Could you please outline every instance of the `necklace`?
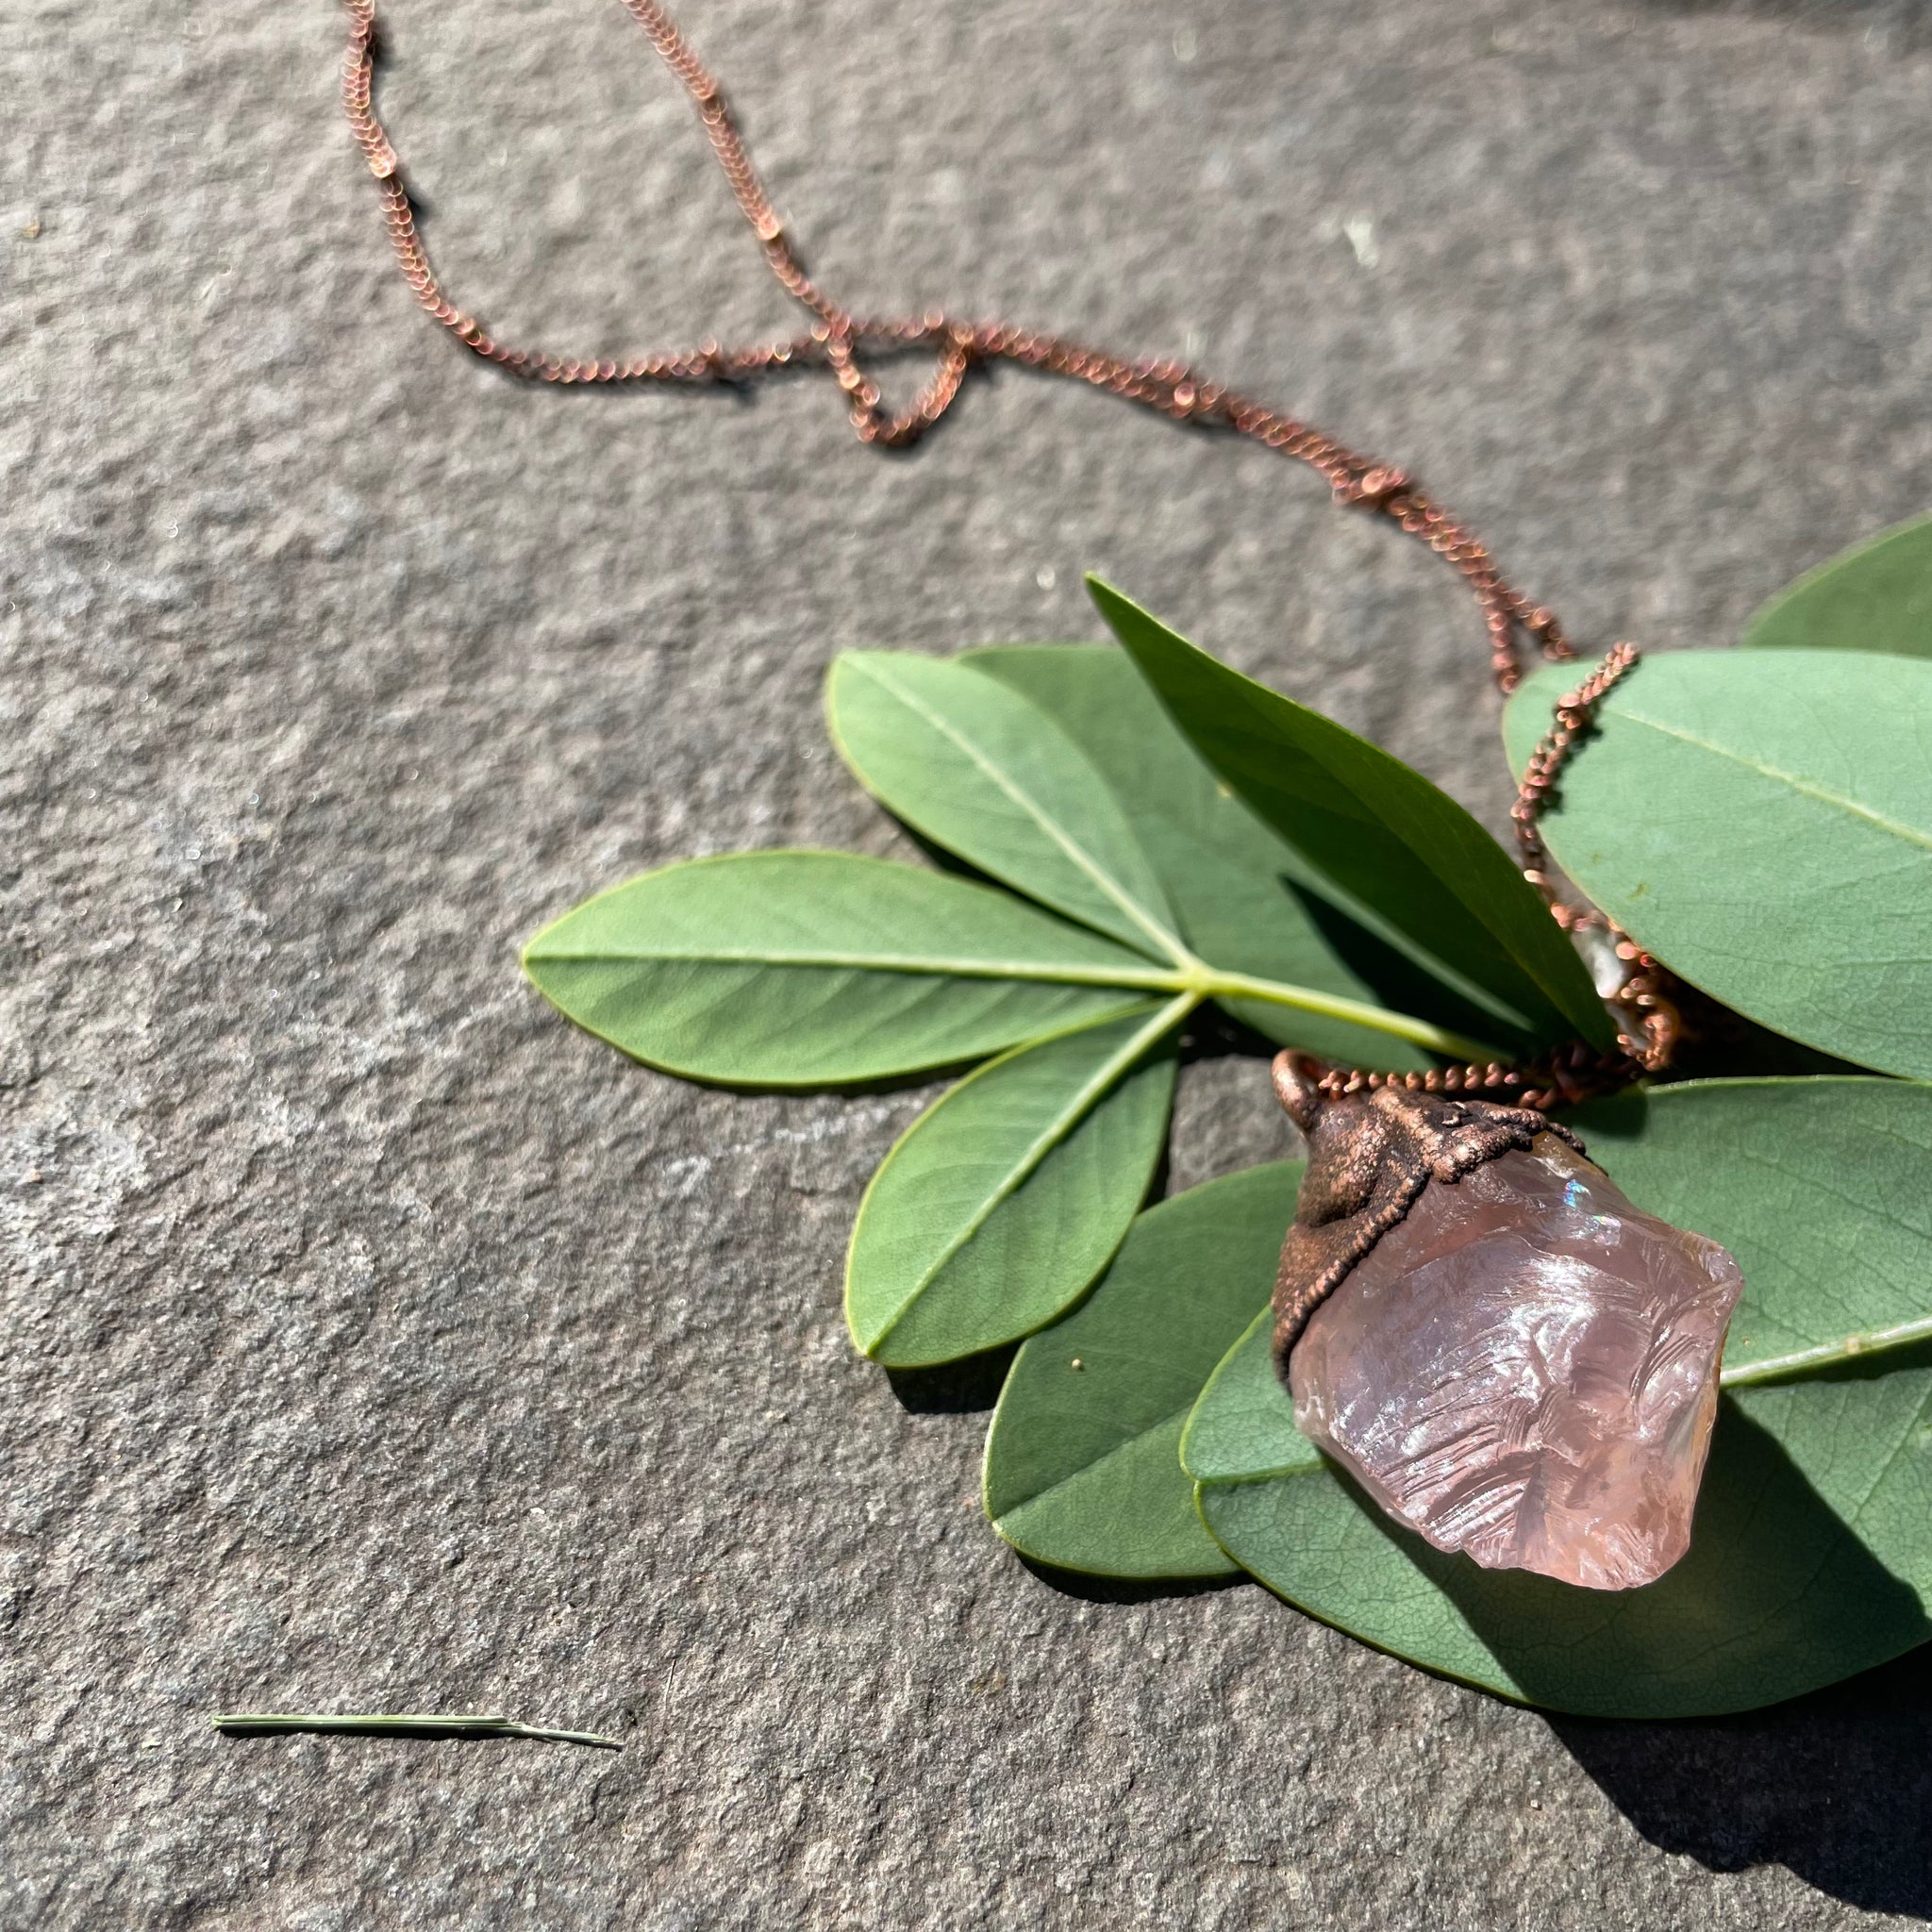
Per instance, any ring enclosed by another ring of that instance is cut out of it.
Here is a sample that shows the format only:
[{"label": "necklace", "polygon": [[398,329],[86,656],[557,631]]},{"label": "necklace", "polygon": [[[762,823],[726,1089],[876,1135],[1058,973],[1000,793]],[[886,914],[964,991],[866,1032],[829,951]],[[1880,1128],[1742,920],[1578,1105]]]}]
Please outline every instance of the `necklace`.
[{"label": "necklace", "polygon": [[[1666,1070],[1679,1042],[1681,988],[1603,913],[1563,901],[1537,824],[1566,761],[1605,697],[1640,661],[1637,646],[1620,642],[1557,705],[1553,724],[1528,761],[1510,813],[1524,873],[1562,928],[1596,951],[1623,1042],[1607,1054],[1581,1041],[1524,1065],[1491,1062],[1397,1074],[1328,1066],[1291,1050],[1275,1060],[1275,1090],[1311,1152],[1275,1290],[1275,1359],[1303,1428],[1346,1466],[1383,1507],[1439,1544],[1496,1567],[1524,1567],[1608,1589],[1650,1581],[1683,1554],[1710,1432],[1724,1329],[1742,1282],[1724,1249],[1641,1214],[1543,1111]],[[1499,691],[1517,688],[1525,641],[1554,662],[1577,658],[1556,615],[1507,583],[1484,544],[1408,474],[1170,360],[1128,360],[1050,333],[944,313],[866,319],[842,307],[809,275],[765,189],[723,91],[658,0],[621,0],[694,106],[716,158],[776,281],[813,318],[806,333],[765,344],[662,351],[621,360],[571,358],[499,340],[448,297],[434,273],[398,157],[373,98],[380,42],[375,0],[345,0],[350,24],[341,83],[345,115],[376,185],[395,261],[419,306],[472,354],[524,380],[555,385],[741,386],[792,371],[829,373],[842,391],[860,442],[891,450],[911,446],[958,402],[974,369],[1000,361],[1079,381],[1182,422],[1249,438],[1316,471],[1341,504],[1386,518],[1453,568],[1478,603]],[[937,357],[932,375],[903,413],[889,412],[864,355],[924,349]],[[1485,1507],[1472,1511],[1459,1434],[1509,1434],[1512,1407],[1534,1440],[1486,1469]],[[1498,1307],[1538,1369],[1503,1389],[1479,1373]],[[1634,1327],[1618,1313],[1636,1281],[1669,1276],[1668,1307]],[[1592,1314],[1572,1360],[1550,1380],[1544,1329],[1579,1321],[1578,1305]],[[1482,1260],[1482,1295],[1467,1291],[1468,1259],[1444,1273],[1441,1256],[1465,1251]],[[1419,1457],[1414,1443],[1419,1406],[1446,1435]],[[1636,1393],[1607,1407],[1584,1391],[1623,1376]],[[1444,1423],[1443,1384],[1462,1391]]]},{"label": "necklace", "polygon": [[[1476,600],[1490,641],[1491,677],[1506,696],[1521,683],[1524,638],[1554,662],[1577,658],[1556,614],[1507,582],[1485,544],[1400,467],[1357,452],[1325,432],[1250,400],[1173,360],[1129,359],[1002,321],[967,322],[934,308],[915,317],[862,318],[841,307],[808,275],[760,177],[717,78],[703,65],[658,0],[620,0],[691,101],[732,193],[779,285],[815,318],[807,333],[770,343],[660,351],[622,360],[573,358],[500,340],[449,299],[434,273],[397,153],[374,102],[380,37],[375,0],[343,0],[351,22],[341,78],[344,113],[377,187],[384,222],[400,273],[421,308],[472,354],[525,380],[563,387],[633,385],[729,389],[788,373],[824,370],[836,376],[860,442],[889,450],[911,447],[955,405],[973,368],[1002,361],[1080,381],[1179,421],[1247,437],[1316,471],[1341,504],[1383,516],[1454,569]],[[1678,992],[1663,970],[1598,911],[1569,907],[1556,893],[1537,822],[1566,759],[1603,698],[1639,660],[1637,646],[1620,642],[1557,708],[1553,727],[1531,758],[1510,813],[1526,874],[1566,931],[1601,934],[1620,970],[1608,1001],[1628,1022],[1624,1053],[1605,1056],[1580,1044],[1525,1067],[1491,1064],[1398,1076],[1407,1091],[1439,1092],[1510,1088],[1550,1105],[1616,1087],[1668,1067],[1679,1037]],[[929,346],[939,357],[933,375],[904,412],[891,415],[859,358],[866,346],[900,351]],[[1366,1071],[1328,1070],[1321,1084],[1332,1095],[1375,1088],[1389,1076]]]}]

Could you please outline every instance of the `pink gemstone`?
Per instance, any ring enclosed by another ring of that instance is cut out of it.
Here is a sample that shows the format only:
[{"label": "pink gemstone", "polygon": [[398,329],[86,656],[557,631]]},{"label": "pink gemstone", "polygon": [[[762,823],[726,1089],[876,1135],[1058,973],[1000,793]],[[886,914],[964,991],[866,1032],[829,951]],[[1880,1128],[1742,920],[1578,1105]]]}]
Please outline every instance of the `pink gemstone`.
[{"label": "pink gemstone", "polygon": [[1345,1467],[1383,1507],[1442,1550],[1461,1550],[1486,1568],[1524,1568],[1599,1590],[1629,1589],[1657,1579],[1685,1553],[1713,1423],[1724,1336],[1743,1282],[1726,1249],[1638,1210],[1602,1171],[1546,1132],[1526,1151],[1508,1151],[1453,1182],[1430,1181],[1406,1218],[1372,1249],[1310,1319],[1290,1359],[1297,1425]]}]

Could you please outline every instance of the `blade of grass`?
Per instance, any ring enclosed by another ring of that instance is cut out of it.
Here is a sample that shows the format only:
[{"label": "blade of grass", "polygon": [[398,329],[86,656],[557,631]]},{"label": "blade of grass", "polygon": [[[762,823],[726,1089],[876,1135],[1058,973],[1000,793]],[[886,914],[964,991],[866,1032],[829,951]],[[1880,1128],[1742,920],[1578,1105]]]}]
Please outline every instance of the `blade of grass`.
[{"label": "blade of grass", "polygon": [[209,1721],[214,1728],[229,1736],[282,1735],[302,1733],[446,1738],[510,1738],[573,1743],[621,1751],[624,1747],[620,1740],[597,1734],[525,1724],[500,1714],[350,1713],[230,1713],[216,1715]]}]

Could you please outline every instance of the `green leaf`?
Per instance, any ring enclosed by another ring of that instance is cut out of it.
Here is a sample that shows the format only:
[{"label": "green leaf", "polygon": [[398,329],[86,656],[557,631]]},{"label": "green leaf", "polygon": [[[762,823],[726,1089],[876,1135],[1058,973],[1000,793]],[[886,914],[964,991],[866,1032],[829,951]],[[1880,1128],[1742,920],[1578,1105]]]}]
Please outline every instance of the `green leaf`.
[{"label": "green leaf", "polygon": [[[1675,653],[1645,658],[1602,703],[1598,734],[1574,752],[1541,824],[1552,854],[1580,888],[1645,948],[1703,991],[1776,1031],[1861,1064],[1913,1077],[1932,1074],[1932,662],[1850,653]],[[1526,681],[1505,712],[1510,763],[1521,772],[1560,693],[1578,681],[1576,667],[1553,666]]]},{"label": "green leaf", "polygon": [[1477,1567],[1440,1554],[1387,1521],[1293,1428],[1291,1401],[1274,1375],[1265,1311],[1217,1368],[1185,1430],[1182,1453],[1208,1523],[1233,1556],[1292,1602],[1381,1647],[1510,1696],[1603,1715],[1660,1716],[1751,1707],[1837,1679],[1931,1636],[1932,1540],[1923,1503],[1932,1468],[1932,1089],[1884,1080],[1829,1079],[1699,1082],[1601,1103],[1578,1117],[1591,1154],[1642,1208],[1726,1242],[1747,1281],[1725,1352],[1727,1389],[1690,1556],[1654,1587],[1607,1595]]},{"label": "green leaf", "polygon": [[1174,1028],[1192,1003],[1185,997],[1021,1048],[974,1073],[916,1121],[878,1168],[861,1204],[849,1252],[845,1299],[848,1325],[860,1351],[892,1367],[925,1366],[976,1353],[1027,1334],[1060,1312],[1088,1288],[1119,1245],[1139,1208],[1164,1146],[1174,1079]]},{"label": "green leaf", "polygon": [[863,1080],[961,1062],[1048,1032],[1125,1010],[1170,981],[1137,956],[1035,910],[1000,891],[928,871],[843,853],[773,851],[700,859],[646,874],[588,901],[537,935],[523,958],[531,979],[569,1018],[639,1059],[693,1079],[775,1086],[813,1086]]},{"label": "green leaf", "polygon": [[986,1510],[1004,1538],[1037,1560],[1091,1574],[1128,1577],[1213,1576],[1237,1568],[1203,1527],[1176,1452],[1182,1425],[1210,1370],[1269,1294],[1284,1226],[1291,1211],[1302,1166],[1297,1160],[1256,1168],[1191,1190],[1140,1215],[1099,1286],[1075,1310],[1024,1342],[1008,1374],[987,1442],[984,1482]]},{"label": "green leaf", "polygon": [[[1210,770],[1174,726],[1124,652],[1112,644],[988,647],[966,653],[958,662],[1018,691],[1052,719],[1089,758],[1112,791],[1166,891],[1190,946],[1210,965],[1367,1002],[1390,1005],[1467,1029],[1479,1026],[1479,1019],[1322,900],[1320,881],[1300,855],[1269,831]],[[1421,1049],[1385,1033],[1268,1000],[1224,997],[1226,1009],[1280,1043],[1298,1045],[1345,1065],[1404,1070],[1433,1064]],[[1378,970],[1373,986],[1344,955],[1343,946],[1357,960],[1368,956]]]},{"label": "green leaf", "polygon": [[1810,571],[1767,602],[1748,622],[1740,642],[1751,648],[1830,649],[1932,658],[1932,517],[1920,517],[1852,548]]},{"label": "green leaf", "polygon": [[1868,1668],[1932,1637],[1924,1607],[1932,1579],[1924,1499],[1932,1484],[1932,1370],[1919,1368],[1872,1379],[1823,1379],[1734,1391],[1722,1405],[1690,1553],[1657,1584],[1622,1593],[1587,1591],[1521,1572],[1491,1572],[1434,1549],[1381,1515],[1324,1461],[1268,1480],[1200,1486],[1203,1519],[1231,1556],[1286,1599],[1373,1644],[1450,1676],[1545,1707],[1603,1716],[1660,1718],[1717,1714],[1775,1703]]},{"label": "green leaf", "polygon": [[1109,789],[1075,743],[1023,694],[953,662],[901,653],[846,652],[835,658],[827,680],[827,717],[834,741],[859,780],[894,814],[978,869],[1123,942],[1171,964],[1186,961],[1161,885]]},{"label": "green leaf", "polygon": [[1200,651],[1104,584],[1089,579],[1096,604],[1175,722],[1209,763],[1275,832],[1299,851],[1365,923],[1373,922],[1413,958],[1514,1031],[1545,1041],[1577,1035],[1608,1047],[1616,1033],[1577,954],[1512,859],[1461,807],[1400,760],[1317,713],[1240,675]]},{"label": "green leaf", "polygon": [[[1321,1454],[1295,1426],[1292,1401],[1275,1373],[1273,1353],[1273,1311],[1264,1306],[1212,1371],[1184,1428],[1179,1454],[1188,1475],[1201,1482],[1250,1481],[1272,1475],[1306,1472],[1321,1465]],[[1292,1201],[1275,1234],[1276,1258],[1292,1215]]]},{"label": "green leaf", "polygon": [[1586,1108],[1574,1118],[1594,1159],[1647,1211],[1722,1241],[1739,1261],[1747,1286],[1725,1343],[1724,1379],[1732,1387],[1822,1368],[1932,1339],[1932,1087],[1892,1080],[1837,1077],[1707,1081],[1637,1091]]}]

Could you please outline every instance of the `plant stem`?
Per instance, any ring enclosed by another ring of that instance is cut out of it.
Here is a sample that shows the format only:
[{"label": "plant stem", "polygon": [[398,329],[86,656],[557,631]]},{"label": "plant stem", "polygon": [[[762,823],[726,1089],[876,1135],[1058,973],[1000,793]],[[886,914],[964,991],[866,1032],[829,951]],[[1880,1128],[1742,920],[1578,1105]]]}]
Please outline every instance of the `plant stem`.
[{"label": "plant stem", "polygon": [[1416,1017],[1307,988],[1219,970],[1203,965],[1182,984],[1191,984],[1205,998],[1245,998],[1292,1008],[1359,1024],[1407,1041],[1457,1060],[1482,1061],[1493,1058],[1493,1049]]}]

